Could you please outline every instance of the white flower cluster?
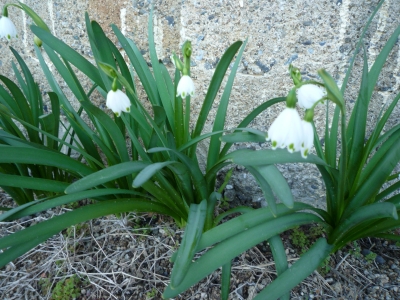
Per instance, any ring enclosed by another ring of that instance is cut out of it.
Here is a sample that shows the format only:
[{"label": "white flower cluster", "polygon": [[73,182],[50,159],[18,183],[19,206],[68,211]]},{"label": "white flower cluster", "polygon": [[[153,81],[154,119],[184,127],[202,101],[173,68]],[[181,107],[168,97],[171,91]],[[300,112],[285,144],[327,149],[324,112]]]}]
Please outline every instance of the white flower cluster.
[{"label": "white flower cluster", "polygon": [[[267,140],[271,140],[272,145],[272,149],[281,148],[287,148],[290,153],[301,151],[302,158],[306,158],[313,144],[314,134],[313,126],[310,122],[301,119],[296,108],[292,108],[286,107],[272,124],[268,131],[268,135]],[[300,107],[308,109],[312,108],[316,102],[322,99],[326,95],[326,91],[318,86],[311,84],[307,84],[302,86],[296,91],[298,103]]]},{"label": "white flower cluster", "polygon": [[10,41],[11,39],[16,38],[18,37],[17,32],[17,30],[14,24],[8,17],[4,16],[3,15],[0,19],[0,38],[6,37],[5,38]]}]

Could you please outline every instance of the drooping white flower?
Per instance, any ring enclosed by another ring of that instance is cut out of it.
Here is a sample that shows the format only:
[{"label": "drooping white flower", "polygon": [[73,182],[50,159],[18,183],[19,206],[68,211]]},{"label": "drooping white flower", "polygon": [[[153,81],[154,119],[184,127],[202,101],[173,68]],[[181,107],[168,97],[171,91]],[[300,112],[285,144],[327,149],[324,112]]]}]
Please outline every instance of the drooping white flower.
[{"label": "drooping white flower", "polygon": [[326,90],[323,88],[317,85],[313,84],[305,84],[300,87],[296,92],[299,106],[306,109],[310,109],[316,102],[320,100],[325,96],[326,96]]},{"label": "drooping white flower", "polygon": [[303,140],[303,131],[300,117],[296,109],[292,108],[286,107],[275,120],[272,124],[268,131],[268,135],[267,140],[271,140],[272,149],[276,149],[278,147],[283,148],[287,147],[288,151],[292,153],[301,150],[301,144]]},{"label": "drooping white flower", "polygon": [[301,122],[303,133],[303,140],[301,144],[301,154],[303,158],[307,158],[308,155],[310,150],[313,145],[314,139],[314,131],[313,127],[311,123],[304,120],[301,121]]},{"label": "drooping white flower", "polygon": [[3,15],[0,19],[0,38],[4,37],[8,40],[10,41],[12,38],[16,38],[18,37],[17,32],[17,30],[14,24],[8,17],[4,16]]},{"label": "drooping white flower", "polygon": [[121,112],[129,112],[130,110],[131,103],[129,99],[126,94],[121,91],[121,90],[117,89],[116,91],[110,90],[107,95],[106,106],[110,109],[115,113],[117,117],[120,116]]},{"label": "drooping white flower", "polygon": [[194,83],[190,76],[186,75],[183,75],[180,80],[178,84],[177,91],[177,96],[179,96],[179,95],[183,98],[184,98],[189,95],[193,97],[194,96],[195,88]]}]

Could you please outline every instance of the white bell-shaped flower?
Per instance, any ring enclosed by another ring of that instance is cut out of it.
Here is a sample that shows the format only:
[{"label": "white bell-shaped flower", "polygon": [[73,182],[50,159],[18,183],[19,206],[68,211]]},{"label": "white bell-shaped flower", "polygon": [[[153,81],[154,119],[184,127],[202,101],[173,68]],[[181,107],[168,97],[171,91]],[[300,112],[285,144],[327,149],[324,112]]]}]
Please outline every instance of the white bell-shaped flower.
[{"label": "white bell-shaped flower", "polygon": [[117,89],[116,91],[110,90],[107,95],[106,106],[110,109],[115,113],[117,117],[121,115],[121,112],[130,112],[130,109],[131,103],[129,99],[126,94],[121,91],[121,90]]},{"label": "white bell-shaped flower", "polygon": [[296,91],[297,95],[298,103],[301,108],[309,109],[312,108],[315,103],[320,100],[324,97],[326,96],[326,90],[323,88],[317,85],[313,84],[307,84],[303,85]]},{"label": "white bell-shaped flower", "polygon": [[307,158],[308,155],[310,150],[313,145],[314,139],[314,131],[313,127],[311,123],[304,120],[301,121],[301,122],[303,133],[303,140],[301,144],[301,154],[303,158]]},{"label": "white bell-shaped flower", "polygon": [[181,96],[181,98],[184,98],[189,95],[193,97],[194,96],[195,88],[194,83],[190,76],[186,75],[183,75],[180,80],[177,87],[177,96]]},{"label": "white bell-shaped flower", "polygon": [[3,15],[0,19],[0,38],[4,37],[8,40],[10,41],[11,39],[16,38],[18,37],[17,32],[17,30],[14,24],[8,17],[4,16]]},{"label": "white bell-shaped flower", "polygon": [[292,108],[286,107],[275,120],[272,124],[268,131],[268,135],[267,140],[271,140],[272,145],[272,149],[276,149],[278,147],[283,148],[287,147],[288,151],[292,153],[296,151],[300,151],[303,138],[303,131],[300,117],[296,109]]}]

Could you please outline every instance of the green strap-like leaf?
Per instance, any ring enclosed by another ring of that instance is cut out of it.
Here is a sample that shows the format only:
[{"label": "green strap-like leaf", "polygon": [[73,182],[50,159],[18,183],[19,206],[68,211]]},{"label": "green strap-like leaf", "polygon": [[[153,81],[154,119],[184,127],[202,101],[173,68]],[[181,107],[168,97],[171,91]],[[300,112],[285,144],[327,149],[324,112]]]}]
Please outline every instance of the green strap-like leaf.
[{"label": "green strap-like leaf", "polygon": [[[249,114],[243,120],[238,126],[238,128],[244,128],[248,126],[256,117],[268,108],[277,103],[281,102],[286,101],[286,97],[280,97],[278,98],[274,98],[267,101],[263,103],[256,108]],[[232,143],[227,143],[223,148],[221,152],[220,153],[220,158],[222,158],[229,150],[232,145]]]},{"label": "green strap-like leaf", "polygon": [[192,260],[196,252],[196,249],[203,231],[206,215],[207,206],[207,202],[205,199],[199,204],[193,204],[190,206],[190,210],[187,224],[180,248],[179,248],[176,259],[171,275],[171,281],[170,286],[173,288],[179,285],[182,281],[188,274],[187,273]]},{"label": "green strap-like leaf", "polygon": [[[266,208],[255,209],[257,210],[248,211],[244,214],[219,225],[205,232],[203,235],[196,251],[198,252],[204,249],[222,241],[227,238],[229,238],[247,230],[247,229],[267,222],[275,218],[275,217],[267,206]],[[300,210],[313,210],[313,207],[304,203],[296,202],[293,209],[289,209],[282,204],[277,204],[277,208],[276,217],[278,218],[285,215],[293,213]]]},{"label": "green strap-like leaf", "polygon": [[260,173],[270,185],[275,194],[279,199],[283,203],[289,208],[293,208],[294,202],[293,196],[290,188],[286,180],[278,169],[275,165],[271,165],[267,166],[260,166],[257,168]]},{"label": "green strap-like leaf", "polygon": [[102,184],[116,179],[122,177],[135,173],[139,172],[149,165],[148,163],[144,162],[137,161],[133,162],[125,162],[115,165],[109,167],[96,172],[77,181],[73,183],[67,188],[65,190],[65,194],[70,194],[78,192],[92,188],[98,186]]},{"label": "green strap-like leaf", "polygon": [[193,179],[193,183],[198,193],[198,197],[197,201],[202,201],[202,199],[207,199],[208,197],[208,193],[205,179],[200,169],[198,164],[185,155],[173,149],[166,148],[162,147],[157,147],[148,150],[148,153],[153,153],[165,151],[169,151],[175,154],[179,159],[188,169],[192,175]]},{"label": "green strap-like leaf", "polygon": [[126,39],[117,26],[111,25],[112,29],[114,32],[125,51],[141,82],[152,105],[161,105],[161,101],[158,92],[156,82],[149,68],[140,51],[134,43],[128,39]]},{"label": "green strap-like leaf", "polygon": [[396,220],[398,219],[396,208],[392,203],[386,202],[376,203],[358,208],[357,210],[352,212],[352,214],[347,213],[347,209],[345,210],[346,214],[342,217],[341,222],[334,230],[329,237],[329,243],[332,244],[342,243],[346,238],[346,233],[352,230],[352,228],[364,222],[369,221],[376,219],[387,218],[392,218]]},{"label": "green strap-like leaf", "polygon": [[104,90],[106,90],[100,75],[98,69],[82,56],[66,44],[52,35],[48,32],[38,27],[32,25],[31,28],[32,32],[42,40],[46,44],[51,48],[58,53],[65,59],[71,63],[80,70],[86,75],[101,88]]},{"label": "green strap-like leaf", "polygon": [[365,134],[367,123],[367,118],[369,101],[368,94],[369,85],[368,80],[368,64],[365,49],[364,50],[364,63],[361,84],[359,94],[351,115],[348,125],[346,134],[348,143],[348,151],[349,155],[348,164],[349,162],[348,168],[349,170],[347,179],[349,186],[357,185],[356,179],[359,169],[362,169],[364,164],[363,157],[365,138]]},{"label": "green strap-like leaf", "polygon": [[[233,66],[230,73],[222,95],[219,103],[212,130],[213,132],[223,130],[225,125],[225,120],[232,88],[238,67],[247,43],[247,39],[242,45],[236,58]],[[210,143],[208,150],[207,161],[207,170],[209,170],[218,160],[221,148],[221,142],[218,138],[223,134],[211,136]]]},{"label": "green strap-like leaf", "polygon": [[132,184],[133,187],[136,188],[141,186],[146,182],[149,180],[157,173],[162,169],[167,166],[176,162],[172,161],[168,161],[166,162],[162,162],[150,164],[148,165],[139,172],[135,178]]},{"label": "green strap-like leaf", "polygon": [[4,186],[15,187],[26,189],[31,189],[49,192],[63,193],[64,189],[68,186],[68,183],[59,181],[41,178],[30,177],[15,175],[6,174],[0,173],[0,186]]},{"label": "green strap-like leaf", "polygon": [[[148,22],[148,31],[149,51],[156,85],[158,89],[162,105],[165,110],[167,118],[170,124],[170,128],[174,128],[174,121],[173,100],[173,95],[169,94],[170,90],[168,87],[172,82],[167,84],[165,81],[166,78],[163,76],[162,72],[155,48],[153,26],[153,11],[151,10],[149,15]],[[171,81],[170,77],[168,81]]]},{"label": "green strap-like leaf", "polygon": [[88,199],[97,199],[108,196],[113,195],[118,195],[122,194],[129,195],[139,196],[144,199],[149,197],[145,195],[131,190],[116,189],[109,188],[103,189],[91,190],[79,192],[69,195],[64,195],[52,198],[39,199],[33,202],[27,203],[14,208],[10,210],[5,213],[0,214],[0,221],[10,221],[14,220],[46,210],[52,208],[71,203],[79,200]]},{"label": "green strap-like leaf", "polygon": [[[357,209],[365,203],[371,202],[379,192],[381,188],[386,181],[387,177],[391,174],[393,169],[400,160],[400,151],[398,151],[400,144],[400,140],[396,136],[392,136],[391,141],[389,140],[378,150],[365,168],[362,174],[361,173],[360,185],[353,195],[350,195],[350,200],[346,208],[345,213],[346,216],[350,215],[353,211]],[[374,165],[373,169],[370,168]]]},{"label": "green strap-like leaf", "polygon": [[230,286],[231,270],[232,263],[231,261],[226,264],[222,266],[221,279],[221,299],[224,300],[228,300]]},{"label": "green strap-like leaf", "polygon": [[299,152],[294,153],[290,153],[285,149],[275,149],[277,150],[268,149],[260,150],[256,151],[248,149],[243,149],[234,151],[226,155],[223,159],[226,160],[232,160],[234,163],[245,166],[255,166],[275,164],[286,163],[307,163],[318,164],[326,166],[328,165],[321,159],[314,155],[310,155],[309,154],[307,158],[303,158]]},{"label": "green strap-like leaf", "polygon": [[8,146],[4,146],[0,145],[0,163],[16,163],[33,164],[51,166],[57,167],[65,170],[74,174],[87,175],[91,174],[93,172],[90,168],[79,162],[69,157],[56,152],[39,149],[16,147]]},{"label": "green strap-like leaf", "polygon": [[264,166],[258,166],[254,167],[250,166],[246,166],[246,167],[256,180],[262,191],[265,199],[268,204],[269,208],[275,217],[277,212],[276,207],[276,202],[270,183],[266,180],[265,175],[269,171],[262,167],[266,167]]},{"label": "green strap-like leaf", "polygon": [[206,95],[193,133],[192,136],[194,138],[200,135],[203,129],[209,113],[215,98],[220,87],[225,74],[233,58],[239,49],[242,45],[242,41],[237,41],[228,48],[223,55],[217,66],[212,78]]},{"label": "green strap-like leaf", "polygon": [[81,207],[75,210],[34,225],[10,235],[4,237],[0,239],[0,249],[6,249],[0,255],[0,267],[2,267],[12,260],[20,256],[25,252],[46,240],[64,229],[76,224],[92,219],[112,214],[127,212],[131,211],[140,212],[152,212],[167,215],[178,218],[169,208],[163,205],[145,200],[132,198],[128,199],[110,200],[87,206]]},{"label": "green strap-like leaf", "polygon": [[[250,228],[234,236],[223,241],[215,246],[190,265],[186,275],[179,286],[170,285],[164,292],[163,297],[168,298],[174,297],[192,286],[221,266],[226,264],[235,257],[241,253],[263,241],[268,239],[282,232],[297,226],[320,220],[316,215],[305,213],[295,213],[295,214],[284,216],[261,224]],[[251,217],[249,213],[244,215],[247,219]]]},{"label": "green strap-like leaf", "polygon": [[[288,268],[288,264],[285,249],[282,240],[279,235],[276,235],[268,240],[273,256],[275,262],[276,270],[278,277],[282,275]],[[282,294],[282,295],[279,300],[289,300],[290,298],[290,294],[289,290],[286,294]]]},{"label": "green strap-like leaf", "polygon": [[332,250],[332,246],[328,244],[324,238],[321,238],[304,254],[292,266],[279,276],[254,298],[254,300],[273,300],[278,299],[283,296],[311,274],[314,270],[318,268],[323,261],[327,258]]}]

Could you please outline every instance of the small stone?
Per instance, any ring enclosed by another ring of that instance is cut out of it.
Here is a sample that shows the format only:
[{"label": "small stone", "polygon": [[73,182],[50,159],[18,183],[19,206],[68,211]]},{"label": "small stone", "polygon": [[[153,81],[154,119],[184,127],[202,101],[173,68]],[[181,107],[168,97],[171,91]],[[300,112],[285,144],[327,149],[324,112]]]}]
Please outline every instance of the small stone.
[{"label": "small stone", "polygon": [[384,264],[386,261],[384,258],[378,255],[375,259],[375,262],[379,264]]},{"label": "small stone", "polygon": [[337,282],[333,284],[332,287],[334,291],[338,294],[341,294],[342,292],[342,286],[340,282]]},{"label": "small stone", "polygon": [[363,249],[361,252],[362,255],[365,256],[366,256],[371,253],[371,251],[367,249]]}]

